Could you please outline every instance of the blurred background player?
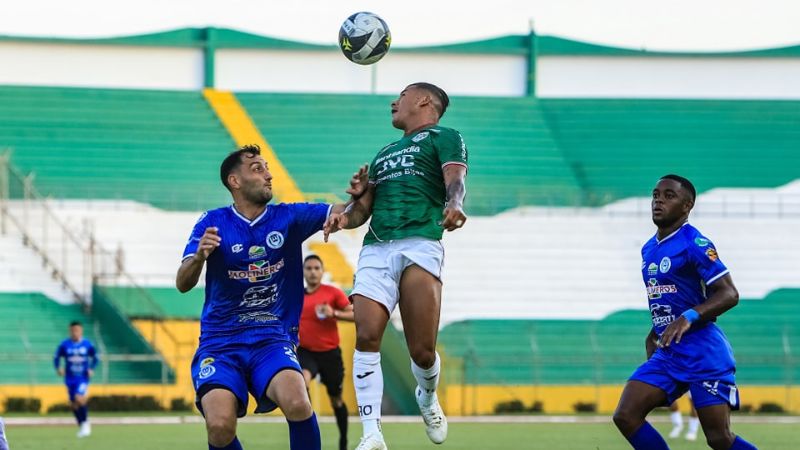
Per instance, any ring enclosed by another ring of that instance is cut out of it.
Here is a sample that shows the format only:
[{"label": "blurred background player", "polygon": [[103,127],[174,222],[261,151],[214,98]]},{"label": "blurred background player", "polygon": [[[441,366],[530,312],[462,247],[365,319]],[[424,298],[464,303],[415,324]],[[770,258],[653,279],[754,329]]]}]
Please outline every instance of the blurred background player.
[{"label": "blurred background player", "polygon": [[0,417],[0,450],[9,450],[9,447],[6,435],[5,429],[5,425],[4,421],[2,417]]},{"label": "blurred background player", "polygon": [[307,387],[318,373],[322,383],[326,388],[335,416],[340,435],[339,450],[347,450],[348,411],[342,397],[342,389],[344,377],[344,368],[337,324],[337,320],[353,321],[353,308],[344,292],[340,288],[322,283],[324,268],[321,258],[315,254],[305,257],[303,269],[306,285],[303,308],[301,313],[298,358]]},{"label": "blurred background player", "polygon": [[[678,438],[683,430],[683,418],[679,408],[678,400],[670,404],[670,419],[673,427],[668,436],[670,438]],[[690,414],[687,431],[685,438],[690,441],[696,441],[700,423],[694,405],[691,400],[691,393],[687,392],[690,405]]]},{"label": "blurred background player", "polygon": [[646,340],[647,361],[636,370],[627,382],[614,415],[615,424],[635,450],[657,450],[668,449],[666,442],[645,419],[654,408],[671,404],[686,392],[690,391],[709,446],[716,450],[747,450],[757,448],[730,431],[730,410],[739,410],[739,395],[735,380],[735,363],[730,345],[715,321],[717,317],[738,304],[738,293],[727,268],[720,260],[713,243],[687,222],[696,199],[696,191],[692,183],[685,178],[670,174],[661,178],[653,190],[651,203],[652,219],[658,231],[642,248],[642,273],[647,291],[653,326]]},{"label": "blurred background player", "polygon": [[[74,321],[69,324],[69,338],[62,341],[55,352],[54,365],[58,375],[63,377],[68,391],[70,405],[79,427],[77,437],[85,437],[91,435],[91,427],[88,418],[88,385],[99,359],[95,348],[89,340],[83,337],[83,327],[80,322]],[[62,358],[66,361],[64,367],[59,366]]]},{"label": "blurred background player", "polygon": [[332,214],[325,226],[326,235],[343,228],[355,228],[371,219],[360,255],[352,295],[357,336],[354,357],[354,383],[364,433],[357,450],[386,449],[380,425],[383,382],[379,352],[384,331],[392,312],[399,304],[406,340],[411,358],[411,370],[418,384],[415,395],[430,441],[439,444],[447,438],[447,422],[436,395],[440,374],[440,358],[436,350],[441,302],[441,273],[444,260],[444,251],[441,241],[443,230],[452,231],[462,227],[466,219],[463,208],[467,167],[467,150],[459,131],[437,125],[449,103],[449,97],[440,87],[427,83],[415,83],[406,87],[391,104],[392,126],[403,131],[403,138],[380,149],[369,168],[369,189],[343,214]]},{"label": "blurred background player", "polygon": [[[272,176],[257,146],[245,146],[225,157],[220,168],[220,179],[233,198],[233,204],[203,213],[195,225],[184,251],[182,263],[176,276],[176,286],[180,292],[187,292],[197,284],[202,270],[206,266],[205,300],[201,317],[201,337],[191,367],[197,407],[204,415],[208,435],[209,449],[242,449],[236,434],[237,418],[246,415],[249,391],[257,400],[256,413],[265,413],[280,407],[288,422],[291,450],[312,450],[320,448],[320,435],[317,420],[309,400],[301,370],[295,354],[303,299],[302,244],[308,237],[320,230],[331,211],[342,212],[346,205],[296,203],[268,205],[272,197]],[[354,175],[349,192],[360,195],[362,189],[354,191],[358,180]]]}]

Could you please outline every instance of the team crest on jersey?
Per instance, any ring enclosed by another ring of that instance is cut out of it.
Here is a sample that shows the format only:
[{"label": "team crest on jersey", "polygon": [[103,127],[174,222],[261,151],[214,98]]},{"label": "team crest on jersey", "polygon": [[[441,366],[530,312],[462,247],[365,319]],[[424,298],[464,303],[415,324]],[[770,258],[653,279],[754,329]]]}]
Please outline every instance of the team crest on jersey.
[{"label": "team crest on jersey", "polygon": [[657,274],[658,270],[658,266],[653,262],[648,266],[648,275],[653,276]]},{"label": "team crest on jersey", "polygon": [[713,248],[708,248],[705,253],[712,262],[716,262],[718,259],[718,255],[715,249]]},{"label": "team crest on jersey", "polygon": [[211,376],[215,373],[216,369],[215,368],[212,364],[208,364],[206,365],[201,367],[198,374],[198,378],[201,379],[205,379]]},{"label": "team crest on jersey", "polygon": [[415,143],[417,143],[423,140],[429,136],[429,132],[426,131],[424,132],[419,133],[411,139]]},{"label": "team crest on jersey", "polygon": [[663,257],[661,261],[659,267],[660,272],[664,274],[665,274],[670,270],[671,266],[671,261],[669,257]]},{"label": "team crest on jersey", "polygon": [[280,232],[276,231],[271,231],[268,235],[266,239],[267,246],[272,249],[277,249],[283,246],[284,241],[284,237]]},{"label": "team crest on jersey", "polygon": [[266,256],[266,251],[264,247],[262,246],[252,246],[249,248],[248,255],[250,259],[253,259],[261,258],[265,256]]},{"label": "team crest on jersey", "polygon": [[205,358],[201,361],[200,366],[201,368],[211,364],[216,360],[212,357],[208,357],[206,358]]}]

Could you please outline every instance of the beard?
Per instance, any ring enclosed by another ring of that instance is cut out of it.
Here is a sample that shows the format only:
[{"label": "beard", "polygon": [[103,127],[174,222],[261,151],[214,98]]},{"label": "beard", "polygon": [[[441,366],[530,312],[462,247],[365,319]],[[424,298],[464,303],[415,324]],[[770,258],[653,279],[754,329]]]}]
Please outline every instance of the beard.
[{"label": "beard", "polygon": [[245,197],[247,201],[256,204],[266,204],[270,202],[273,197],[272,191],[266,191],[263,189],[253,189],[245,192]]}]

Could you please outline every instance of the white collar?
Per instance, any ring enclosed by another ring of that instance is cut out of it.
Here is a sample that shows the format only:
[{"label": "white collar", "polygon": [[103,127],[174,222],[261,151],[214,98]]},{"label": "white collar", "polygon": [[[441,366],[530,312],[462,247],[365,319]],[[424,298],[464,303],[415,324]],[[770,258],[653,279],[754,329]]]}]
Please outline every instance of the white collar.
[{"label": "white collar", "polygon": [[659,245],[669,239],[676,235],[685,225],[688,225],[688,219],[687,221],[683,223],[680,227],[673,232],[667,236],[660,240],[658,240],[657,236],[657,232],[655,236],[656,238],[656,243]]},{"label": "white collar", "polygon": [[235,205],[231,204],[230,208],[237,217],[244,221],[251,227],[253,226],[263,218],[269,209],[268,205],[265,209],[261,214],[254,219],[252,221],[240,213],[235,207]]}]

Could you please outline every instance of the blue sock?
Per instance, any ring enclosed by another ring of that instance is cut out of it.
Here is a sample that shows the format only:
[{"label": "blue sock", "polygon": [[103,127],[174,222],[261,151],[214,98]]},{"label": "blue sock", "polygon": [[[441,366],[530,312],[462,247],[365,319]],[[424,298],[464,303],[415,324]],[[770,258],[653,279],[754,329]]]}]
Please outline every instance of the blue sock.
[{"label": "blue sock", "polygon": [[756,450],[758,448],[738,436],[736,436],[735,440],[729,450]]},{"label": "blue sock", "polygon": [[73,415],[74,414],[79,425],[86,421],[87,417],[87,410],[86,406],[80,406],[80,407],[74,410],[73,411]]},{"label": "blue sock", "polygon": [[233,441],[224,447],[216,447],[214,446],[209,443],[208,446],[209,450],[243,450],[243,448],[238,439],[235,435]]},{"label": "blue sock", "polygon": [[86,405],[79,407],[79,410],[81,414],[81,418],[82,418],[81,422],[84,422],[88,420],[88,406]]},{"label": "blue sock", "polygon": [[310,417],[302,421],[287,421],[289,426],[290,446],[291,450],[321,450],[321,441],[320,432],[316,416],[313,412]]},{"label": "blue sock", "polygon": [[635,450],[669,450],[668,446],[660,434],[646,421],[644,423],[628,440]]}]

